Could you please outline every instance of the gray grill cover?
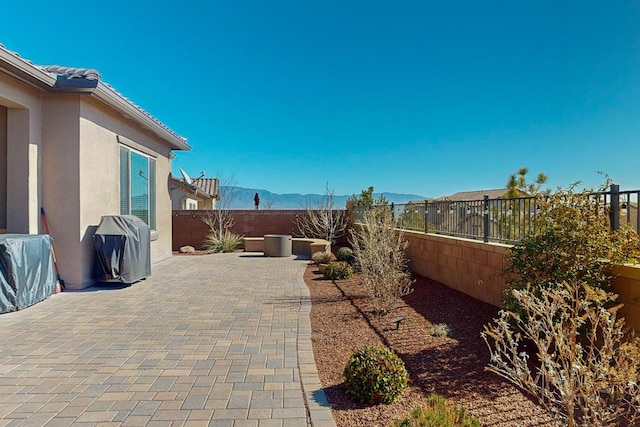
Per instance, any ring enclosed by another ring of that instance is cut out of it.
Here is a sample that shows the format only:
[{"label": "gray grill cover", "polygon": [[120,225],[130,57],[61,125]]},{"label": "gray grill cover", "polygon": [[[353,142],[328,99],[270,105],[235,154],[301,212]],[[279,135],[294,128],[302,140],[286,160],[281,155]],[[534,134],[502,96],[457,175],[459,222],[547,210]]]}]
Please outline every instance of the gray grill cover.
[{"label": "gray grill cover", "polygon": [[5,313],[22,309],[28,307],[49,297],[55,290],[57,279],[51,253],[51,244],[52,240],[49,235],[35,235],[1,234],[0,239],[0,313]]},{"label": "gray grill cover", "polygon": [[150,276],[151,272],[150,249],[150,231],[148,226],[137,217],[129,215],[122,215],[118,216],[103,216],[99,225],[93,237],[94,246],[96,250],[101,276],[97,279],[101,281],[116,282],[130,284]]}]

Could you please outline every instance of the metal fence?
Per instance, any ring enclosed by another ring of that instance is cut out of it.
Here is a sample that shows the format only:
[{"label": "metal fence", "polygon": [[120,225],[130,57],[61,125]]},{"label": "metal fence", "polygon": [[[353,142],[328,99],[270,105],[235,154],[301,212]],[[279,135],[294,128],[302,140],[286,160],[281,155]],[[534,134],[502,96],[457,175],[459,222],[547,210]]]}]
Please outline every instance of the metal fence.
[{"label": "metal fence", "polygon": [[[390,204],[397,228],[409,230],[496,242],[509,243],[517,242],[520,238],[534,231],[534,226],[538,212],[538,204],[535,196],[527,197],[490,199],[486,194],[482,200],[465,200],[461,201],[441,200],[424,201],[405,204]],[[601,214],[606,216],[611,228],[615,230],[622,224],[630,224],[637,232],[640,228],[640,217],[638,213],[638,202],[640,195],[640,190],[620,191],[618,185],[612,184],[609,191],[594,193],[593,197],[595,209]],[[364,212],[372,207],[355,207],[355,222],[362,219]]]}]

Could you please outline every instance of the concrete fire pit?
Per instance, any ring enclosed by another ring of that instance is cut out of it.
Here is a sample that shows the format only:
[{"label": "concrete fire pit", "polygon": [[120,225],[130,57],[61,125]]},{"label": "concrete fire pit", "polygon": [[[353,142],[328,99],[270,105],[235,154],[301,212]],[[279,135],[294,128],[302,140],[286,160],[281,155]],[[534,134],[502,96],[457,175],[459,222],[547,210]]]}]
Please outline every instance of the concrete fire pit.
[{"label": "concrete fire pit", "polygon": [[270,257],[288,257],[292,255],[292,236],[290,235],[269,234],[264,236],[264,255]]}]

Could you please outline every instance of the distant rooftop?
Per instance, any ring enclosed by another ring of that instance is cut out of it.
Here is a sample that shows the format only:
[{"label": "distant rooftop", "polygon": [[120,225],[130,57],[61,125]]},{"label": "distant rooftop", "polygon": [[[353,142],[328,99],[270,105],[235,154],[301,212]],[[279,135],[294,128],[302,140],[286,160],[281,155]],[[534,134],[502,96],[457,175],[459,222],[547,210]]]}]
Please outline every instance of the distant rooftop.
[{"label": "distant rooftop", "polygon": [[458,192],[448,196],[445,196],[435,199],[437,201],[460,201],[481,200],[485,197],[483,196],[487,194],[490,199],[497,199],[503,197],[508,191],[508,189],[494,189],[490,190],[478,190],[472,191]]}]

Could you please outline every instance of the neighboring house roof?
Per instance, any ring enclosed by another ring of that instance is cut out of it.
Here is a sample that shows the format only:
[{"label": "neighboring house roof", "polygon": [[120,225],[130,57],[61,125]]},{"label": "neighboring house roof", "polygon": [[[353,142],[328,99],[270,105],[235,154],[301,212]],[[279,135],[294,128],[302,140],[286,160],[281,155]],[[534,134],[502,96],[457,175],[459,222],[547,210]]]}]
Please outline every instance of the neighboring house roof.
[{"label": "neighboring house roof", "polygon": [[[445,196],[435,199],[437,201],[461,201],[482,200],[484,197],[484,195],[488,195],[490,199],[495,199],[502,198],[508,191],[508,189],[495,189],[491,190],[478,190],[474,191],[458,192],[448,196]],[[521,196],[526,196],[527,194],[523,192],[518,190]]]},{"label": "neighboring house roof", "polygon": [[216,178],[208,178],[202,177],[193,180],[193,184],[201,189],[213,198],[220,200],[220,195],[219,180]]},{"label": "neighboring house roof", "polygon": [[108,84],[101,80],[101,76],[95,69],[64,67],[55,65],[46,67],[35,65],[30,61],[23,58],[18,54],[7,49],[4,45],[0,44],[0,69],[18,79],[28,84],[52,93],[85,93],[99,100],[135,122],[140,126],[149,130],[169,143],[174,150],[190,150],[187,140],[176,133],[150,114],[118,92]]},{"label": "neighboring house roof", "polygon": [[191,184],[189,184],[182,178],[171,176],[171,180],[178,186],[189,190],[199,195],[201,195],[205,198],[221,200],[220,199],[219,182],[217,178],[203,178],[193,179]]}]

